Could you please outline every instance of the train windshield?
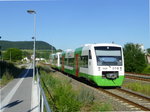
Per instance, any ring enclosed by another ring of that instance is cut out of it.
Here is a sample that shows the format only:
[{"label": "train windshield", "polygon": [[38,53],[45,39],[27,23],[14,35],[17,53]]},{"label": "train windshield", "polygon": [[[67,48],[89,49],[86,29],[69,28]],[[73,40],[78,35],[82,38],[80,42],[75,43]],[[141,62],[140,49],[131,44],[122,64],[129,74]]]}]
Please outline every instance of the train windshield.
[{"label": "train windshield", "polygon": [[122,57],[121,48],[119,47],[114,47],[105,46],[101,47],[95,47],[95,51],[97,59],[97,65],[100,66],[121,66],[122,64]]}]

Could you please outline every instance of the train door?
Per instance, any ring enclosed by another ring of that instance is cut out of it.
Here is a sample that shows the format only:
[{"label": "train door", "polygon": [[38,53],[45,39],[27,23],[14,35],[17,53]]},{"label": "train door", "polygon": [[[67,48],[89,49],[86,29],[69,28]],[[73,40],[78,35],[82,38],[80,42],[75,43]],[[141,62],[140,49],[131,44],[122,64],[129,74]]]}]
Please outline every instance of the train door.
[{"label": "train door", "polygon": [[91,50],[89,50],[88,53],[88,73],[91,74],[92,74],[92,57]]},{"label": "train door", "polygon": [[79,55],[77,53],[75,56],[76,63],[75,61],[75,67],[76,73],[75,71],[77,78],[79,74]]},{"label": "train door", "polygon": [[64,73],[64,56],[62,56],[62,70]]}]

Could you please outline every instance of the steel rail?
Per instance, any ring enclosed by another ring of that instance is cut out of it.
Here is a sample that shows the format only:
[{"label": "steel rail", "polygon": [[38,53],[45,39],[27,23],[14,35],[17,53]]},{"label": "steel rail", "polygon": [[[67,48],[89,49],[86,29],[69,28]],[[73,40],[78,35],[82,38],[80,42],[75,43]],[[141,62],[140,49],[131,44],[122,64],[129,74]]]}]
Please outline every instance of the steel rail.
[{"label": "steel rail", "polygon": [[125,72],[125,74],[133,75],[131,74],[135,75],[146,76],[150,76],[150,74],[145,74],[135,73]]},{"label": "steel rail", "polygon": [[[95,87],[93,86],[89,86],[92,87],[102,92],[114,97],[120,99],[120,100],[132,105],[135,107],[140,109],[144,111],[150,111],[150,109],[141,105],[127,99],[115,94],[108,91],[104,89]],[[60,72],[63,74],[65,73]],[[78,79],[78,81],[79,81],[79,80]]]},{"label": "steel rail", "polygon": [[125,74],[125,76],[130,76],[142,78],[146,79],[150,79],[150,76],[137,75],[133,74]]},{"label": "steel rail", "polygon": [[131,76],[127,75],[129,76],[126,75],[125,77],[131,79],[140,80],[150,82],[150,79],[149,79],[142,77]]},{"label": "steel rail", "polygon": [[125,102],[127,102],[127,103],[132,105],[138,108],[139,108],[144,111],[150,111],[150,109],[138,104],[127,99],[117,95],[106,90],[101,88],[96,88],[99,90],[107,94],[119,99]]},{"label": "steel rail", "polygon": [[117,90],[128,93],[129,94],[139,97],[150,102],[150,98],[145,96],[140,95],[127,90],[119,88],[117,88]]}]

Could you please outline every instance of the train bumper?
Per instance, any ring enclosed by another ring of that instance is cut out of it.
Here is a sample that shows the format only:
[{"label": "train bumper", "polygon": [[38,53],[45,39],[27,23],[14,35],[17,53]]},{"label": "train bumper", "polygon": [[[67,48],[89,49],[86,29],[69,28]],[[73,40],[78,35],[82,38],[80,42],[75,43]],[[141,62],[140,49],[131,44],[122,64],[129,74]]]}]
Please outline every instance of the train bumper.
[{"label": "train bumper", "polygon": [[113,80],[105,78],[103,78],[99,76],[95,76],[94,75],[93,80],[98,86],[121,86],[123,82],[124,78],[124,76],[120,76],[117,78]]},{"label": "train bumper", "polygon": [[95,76],[82,73],[81,74],[80,72],[79,77],[83,77],[88,79],[92,81],[98,85],[99,86],[111,86],[109,87],[114,86],[121,86],[123,82],[124,78],[124,75],[121,75],[117,78],[113,80],[111,79],[104,78],[101,76]]}]

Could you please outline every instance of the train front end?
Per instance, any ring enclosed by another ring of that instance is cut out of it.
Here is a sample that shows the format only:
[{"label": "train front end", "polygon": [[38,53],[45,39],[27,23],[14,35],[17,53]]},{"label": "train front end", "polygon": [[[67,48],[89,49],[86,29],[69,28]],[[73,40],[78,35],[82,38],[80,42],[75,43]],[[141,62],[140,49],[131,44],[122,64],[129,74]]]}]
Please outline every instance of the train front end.
[{"label": "train front end", "polygon": [[121,46],[113,44],[103,44],[101,45],[97,45],[93,47],[93,54],[95,58],[95,61],[93,61],[93,66],[95,76],[96,75],[93,80],[95,81],[98,86],[119,86],[119,88],[122,84],[124,79],[124,63],[123,50]]}]

